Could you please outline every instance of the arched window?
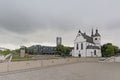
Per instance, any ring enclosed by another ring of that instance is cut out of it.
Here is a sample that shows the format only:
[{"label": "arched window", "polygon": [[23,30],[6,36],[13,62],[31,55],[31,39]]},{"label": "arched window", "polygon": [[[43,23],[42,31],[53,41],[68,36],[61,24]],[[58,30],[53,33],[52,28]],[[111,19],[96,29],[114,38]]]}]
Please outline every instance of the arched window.
[{"label": "arched window", "polygon": [[79,44],[76,45],[76,50],[80,49],[79,48]]},{"label": "arched window", "polygon": [[81,43],[81,50],[83,50],[83,43]]}]

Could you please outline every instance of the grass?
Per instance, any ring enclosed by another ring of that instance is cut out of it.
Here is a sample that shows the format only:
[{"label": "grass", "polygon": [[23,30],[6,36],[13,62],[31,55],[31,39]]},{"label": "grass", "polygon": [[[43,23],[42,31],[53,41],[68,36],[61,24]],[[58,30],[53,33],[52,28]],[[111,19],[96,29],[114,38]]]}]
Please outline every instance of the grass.
[{"label": "grass", "polygon": [[12,61],[27,61],[32,59],[32,55],[31,55],[24,57],[23,58],[18,55],[13,55]]},{"label": "grass", "polygon": [[42,60],[55,59],[63,58],[67,58],[68,57],[63,57],[59,55],[29,55],[25,57],[23,57],[23,58],[18,55],[19,54],[14,54],[12,60],[13,61],[23,61],[36,60]]}]

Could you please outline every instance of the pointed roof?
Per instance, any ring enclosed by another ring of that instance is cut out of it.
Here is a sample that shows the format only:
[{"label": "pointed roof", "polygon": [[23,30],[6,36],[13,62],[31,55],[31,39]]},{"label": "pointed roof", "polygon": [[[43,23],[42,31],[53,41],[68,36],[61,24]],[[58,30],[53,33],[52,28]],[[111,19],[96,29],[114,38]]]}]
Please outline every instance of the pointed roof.
[{"label": "pointed roof", "polygon": [[86,38],[86,41],[90,43],[94,43],[93,40],[93,38],[89,36],[84,33],[81,33],[84,38],[85,40]]},{"label": "pointed roof", "polygon": [[92,30],[91,37],[93,37],[94,36],[93,27]]},{"label": "pointed roof", "polygon": [[89,36],[85,33],[82,33],[80,29],[78,32],[78,35],[76,37],[80,36],[80,33],[82,35],[85,40],[86,38],[86,41],[90,43],[95,43],[93,41],[93,37]]},{"label": "pointed roof", "polygon": [[81,33],[81,30],[79,30],[78,33]]},{"label": "pointed roof", "polygon": [[98,29],[96,29],[96,33],[95,33],[94,37],[98,36],[102,36],[98,33]]}]

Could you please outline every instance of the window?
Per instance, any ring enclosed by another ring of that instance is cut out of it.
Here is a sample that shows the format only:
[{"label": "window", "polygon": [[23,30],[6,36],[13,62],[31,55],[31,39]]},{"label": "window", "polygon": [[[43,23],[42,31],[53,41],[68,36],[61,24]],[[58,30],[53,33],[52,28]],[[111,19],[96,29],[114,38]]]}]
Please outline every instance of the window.
[{"label": "window", "polygon": [[81,50],[83,50],[83,43],[81,43]]},{"label": "window", "polygon": [[77,44],[76,46],[76,50],[78,50],[79,49],[79,45]]},{"label": "window", "polygon": [[96,55],[96,50],[94,50],[94,55]]}]

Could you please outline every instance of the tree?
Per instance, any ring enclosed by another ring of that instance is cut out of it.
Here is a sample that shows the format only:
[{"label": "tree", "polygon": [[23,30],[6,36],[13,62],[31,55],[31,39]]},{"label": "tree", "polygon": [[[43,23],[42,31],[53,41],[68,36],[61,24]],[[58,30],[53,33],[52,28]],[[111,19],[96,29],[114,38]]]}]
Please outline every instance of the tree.
[{"label": "tree", "polygon": [[12,52],[8,49],[3,51],[3,55],[6,55],[11,53]]},{"label": "tree", "polygon": [[56,51],[58,55],[62,55],[65,51],[64,50],[64,46],[62,45],[57,45],[56,50]]},{"label": "tree", "polygon": [[119,47],[115,46],[113,46],[114,48],[114,54],[117,55],[118,55],[119,52],[120,54],[120,50]]},{"label": "tree", "polygon": [[70,47],[66,47],[62,45],[57,45],[56,50],[57,54],[61,55],[62,56],[69,56],[71,50]]},{"label": "tree", "polygon": [[69,56],[71,50],[70,47],[64,47],[65,51],[65,55],[68,56]]},{"label": "tree", "polygon": [[2,52],[4,51],[0,50],[0,54],[4,53]]},{"label": "tree", "polygon": [[108,44],[104,44],[101,48],[103,58],[104,57],[109,57],[114,55],[115,51],[116,48],[110,43],[106,43]]},{"label": "tree", "polygon": [[114,55],[114,47],[112,45],[108,45],[106,51],[105,49],[105,54],[108,54],[105,56],[109,56],[107,57],[112,56]]}]

